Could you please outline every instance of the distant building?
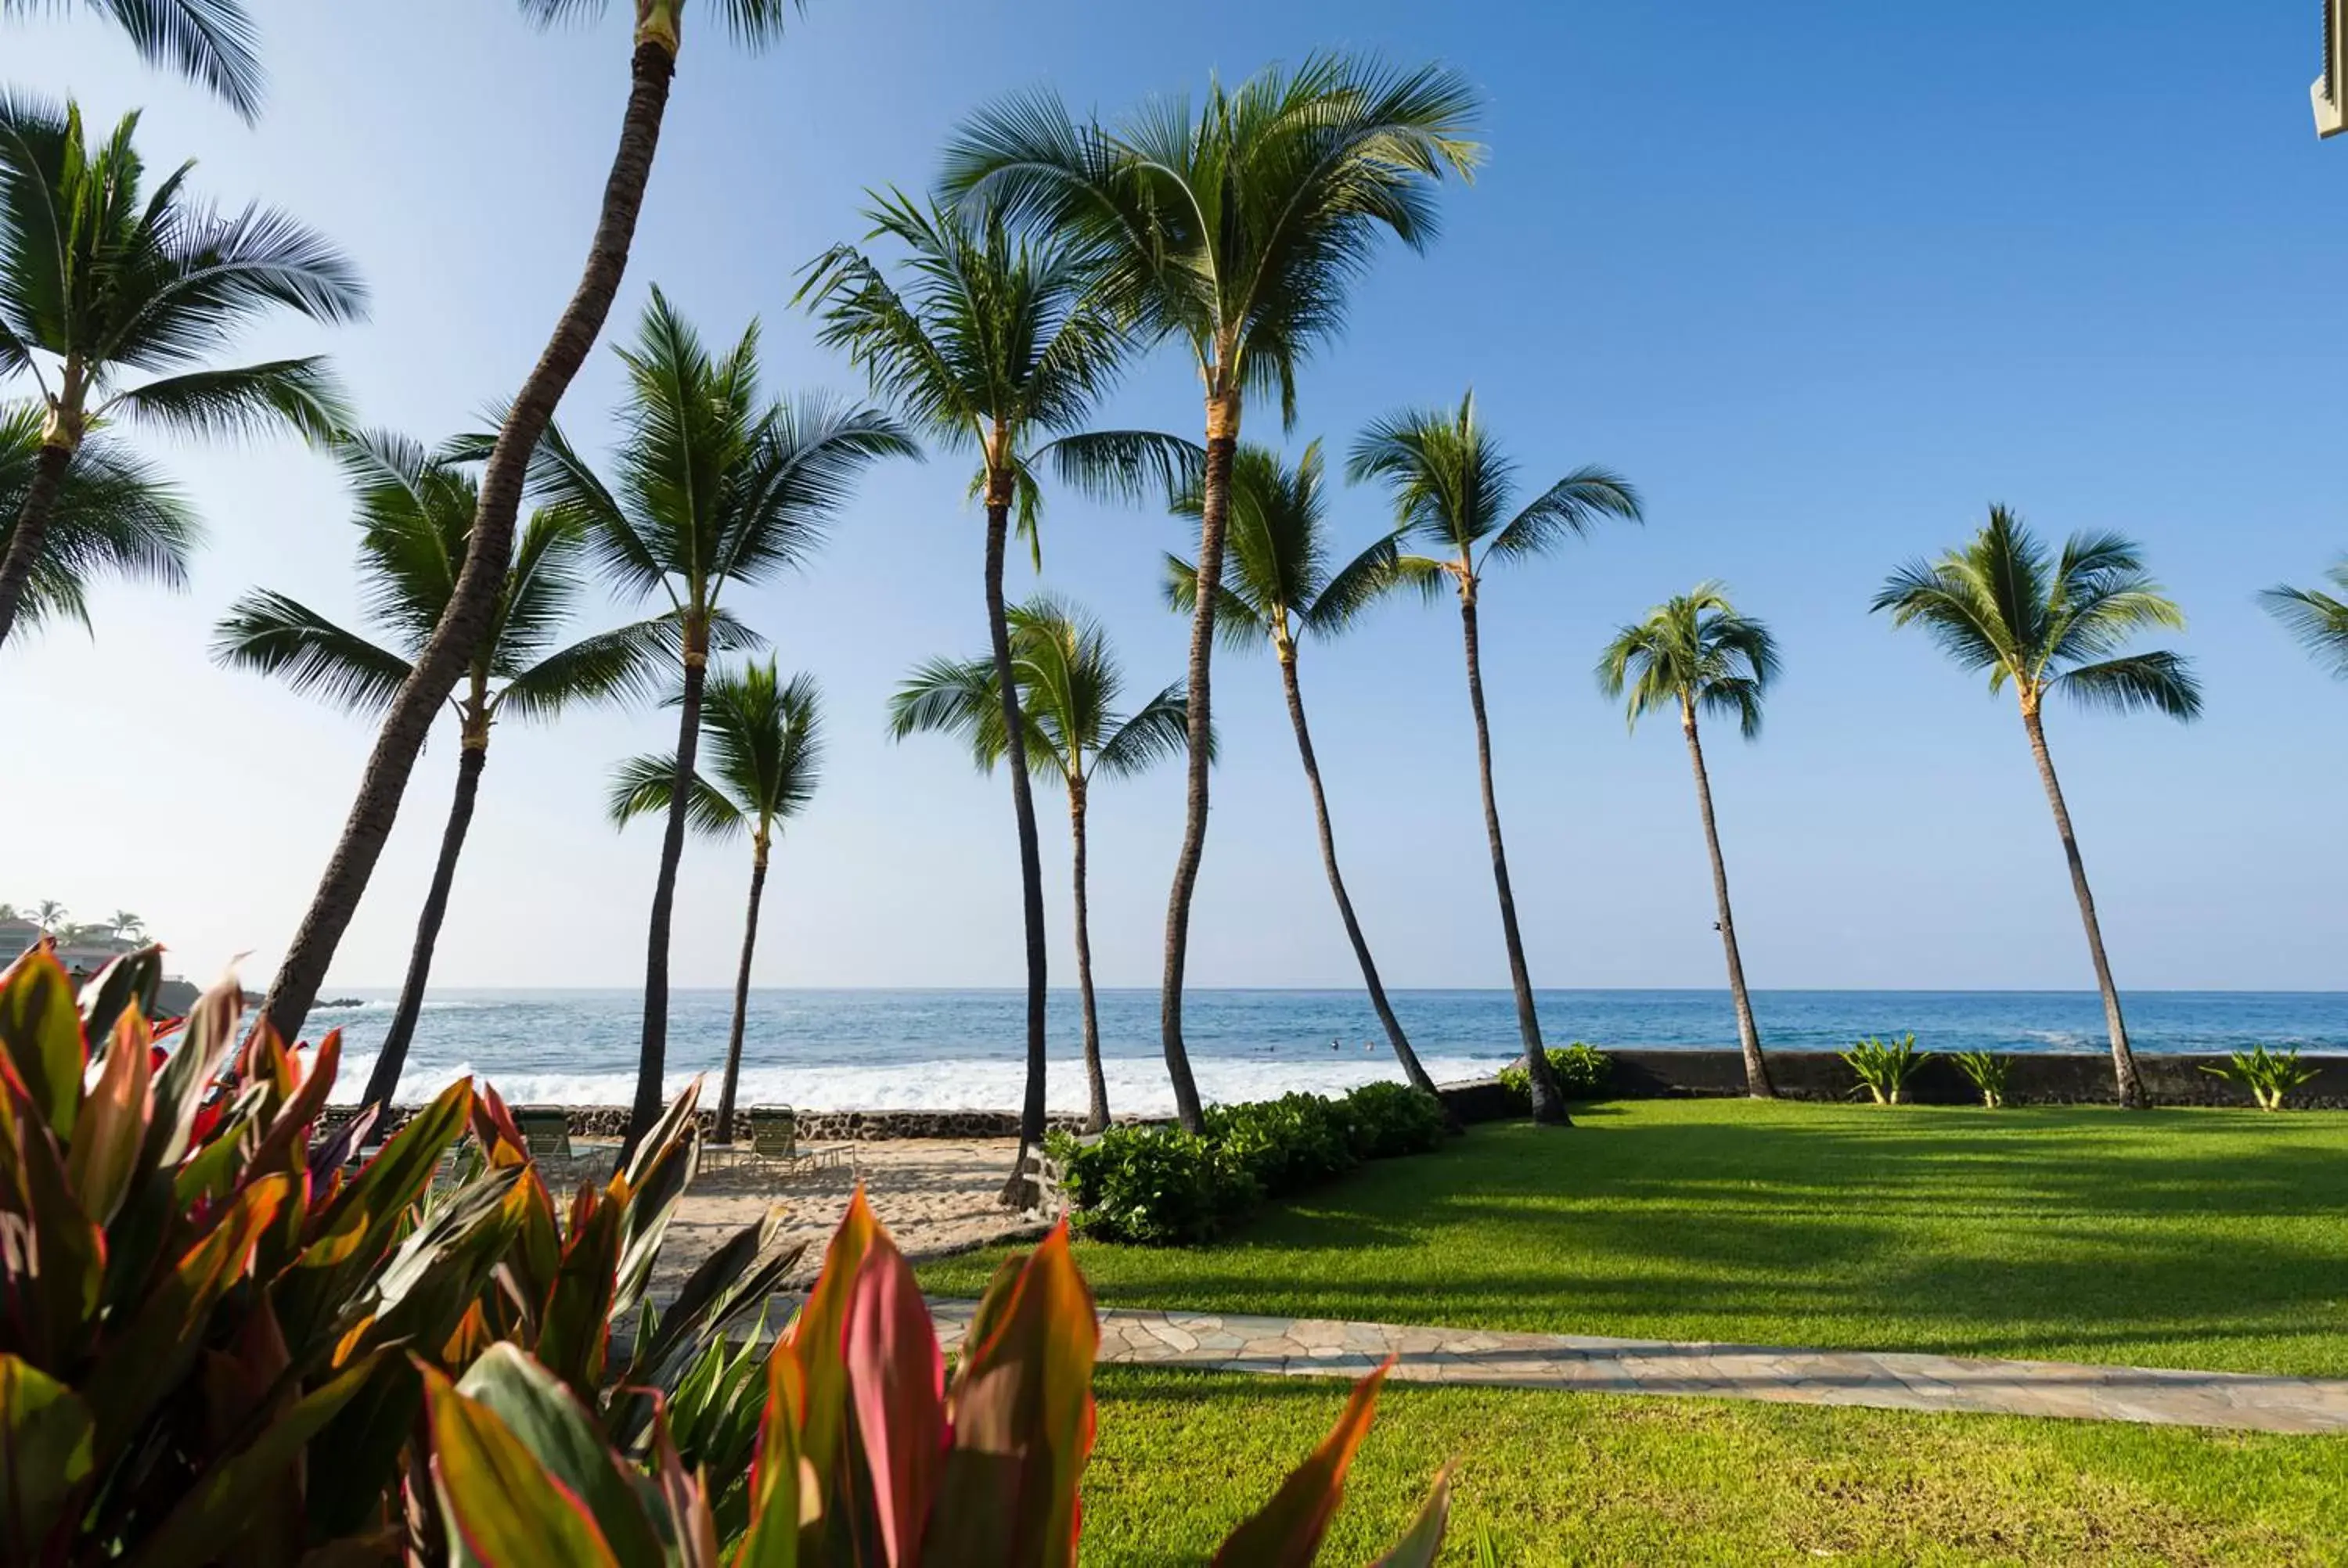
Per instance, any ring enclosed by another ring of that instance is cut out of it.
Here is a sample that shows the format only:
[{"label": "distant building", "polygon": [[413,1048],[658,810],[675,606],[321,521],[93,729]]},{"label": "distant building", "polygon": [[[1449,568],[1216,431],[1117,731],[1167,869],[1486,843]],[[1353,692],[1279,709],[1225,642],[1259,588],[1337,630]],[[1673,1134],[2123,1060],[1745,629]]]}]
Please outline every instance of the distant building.
[{"label": "distant building", "polygon": [[[96,973],[117,957],[145,946],[145,941],[127,938],[109,927],[96,926],[67,927],[53,933],[57,959],[77,982]],[[20,917],[0,919],[0,965],[13,960],[36,944],[45,933],[36,921]]]}]

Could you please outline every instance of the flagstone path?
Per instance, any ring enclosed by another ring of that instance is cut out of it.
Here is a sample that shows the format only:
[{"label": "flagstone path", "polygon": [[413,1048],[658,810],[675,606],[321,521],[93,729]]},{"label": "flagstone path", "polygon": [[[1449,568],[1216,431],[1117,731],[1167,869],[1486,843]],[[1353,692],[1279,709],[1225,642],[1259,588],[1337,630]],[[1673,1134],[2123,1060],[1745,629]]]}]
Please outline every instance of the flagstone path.
[{"label": "flagstone path", "polygon": [[[1914,1410],[1979,1412],[2304,1433],[2348,1432],[2348,1381],[2034,1361],[1957,1358],[1925,1354],[1840,1352],[1166,1311],[1103,1310],[1100,1361],[1262,1374],[1357,1378],[1391,1356],[1393,1380],[1640,1395],[1678,1395]],[[942,1342],[954,1349],[967,1327],[973,1303],[934,1302]]]}]

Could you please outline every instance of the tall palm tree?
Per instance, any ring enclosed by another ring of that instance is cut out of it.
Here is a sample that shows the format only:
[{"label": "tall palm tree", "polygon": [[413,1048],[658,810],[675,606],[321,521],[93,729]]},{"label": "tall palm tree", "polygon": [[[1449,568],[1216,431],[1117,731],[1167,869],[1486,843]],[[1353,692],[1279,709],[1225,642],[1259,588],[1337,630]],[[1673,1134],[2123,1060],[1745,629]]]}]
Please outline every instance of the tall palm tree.
[{"label": "tall palm tree", "polygon": [[2281,585],[2260,591],[2260,603],[2311,655],[2341,679],[2348,679],[2348,559],[2328,569],[2326,577],[2334,592]]},{"label": "tall palm tree", "polygon": [[67,907],[57,900],[43,898],[36,902],[33,918],[37,926],[45,934],[55,932],[66,924],[67,914]]},{"label": "tall palm tree", "polygon": [[[262,1011],[283,1039],[295,1039],[391,832],[407,784],[436,715],[489,630],[513,551],[515,530],[530,466],[557,406],[602,331],[624,272],[661,129],[680,46],[685,0],[636,0],[632,44],[632,84],[584,267],[543,351],[508,406],[479,480],[480,499],[466,563],[448,609],[388,708],[338,842],[274,978]],[[787,17],[799,14],[801,0],[711,0],[736,41],[755,50],[780,38]],[[517,0],[525,16],[541,25],[599,19],[610,9],[609,0]]]},{"label": "tall palm tree", "polygon": [[[239,0],[84,0],[84,8],[103,15],[129,37],[144,60],[173,69],[213,93],[249,123],[258,117],[264,77],[257,52],[257,31]],[[0,0],[0,18],[61,7],[59,0]]]},{"label": "tall palm tree", "polygon": [[1761,726],[1763,699],[1779,667],[1775,644],[1765,624],[1736,610],[1721,583],[1708,581],[1653,609],[1643,621],[1622,627],[1602,653],[1597,674],[1601,690],[1611,698],[1628,696],[1627,718],[1632,729],[1647,714],[1676,710],[1688,748],[1713,875],[1717,914],[1750,1096],[1775,1097],[1746,984],[1699,729],[1699,711],[1735,718],[1745,739],[1756,739]]},{"label": "tall palm tree", "polygon": [[1441,552],[1437,557],[1401,557],[1396,570],[1432,598],[1447,585],[1455,590],[1460,610],[1469,701],[1475,726],[1485,824],[1536,1122],[1562,1125],[1570,1122],[1560,1088],[1548,1064],[1515,909],[1494,790],[1490,740],[1480,669],[1478,608],[1480,585],[1488,569],[1548,553],[1606,519],[1640,520],[1640,502],[1629,483],[1602,468],[1578,467],[1513,513],[1516,466],[1478,422],[1472,391],[1454,412],[1435,409],[1400,412],[1371,425],[1358,437],[1349,459],[1349,479],[1384,481],[1395,498],[1398,530]]},{"label": "tall palm tree", "polygon": [[1014,679],[1023,691],[1019,712],[1027,735],[1015,752],[1005,729],[994,659],[932,660],[914,671],[891,699],[891,732],[899,740],[916,733],[944,733],[965,740],[983,773],[1015,756],[1038,777],[1059,782],[1066,790],[1072,837],[1073,911],[1088,1095],[1087,1132],[1105,1129],[1109,1120],[1089,949],[1086,814],[1091,784],[1097,777],[1132,777],[1187,744],[1187,712],[1181,685],[1169,685],[1128,716],[1115,713],[1124,680],[1100,623],[1051,595],[1038,595],[1008,611]]},{"label": "tall palm tree", "polygon": [[118,910],[106,923],[107,927],[118,938],[126,941],[135,941],[144,938],[147,929],[143,918],[130,910]]},{"label": "tall palm tree", "polygon": [[[436,453],[396,434],[368,433],[338,439],[335,453],[354,491],[360,539],[357,568],[368,617],[389,634],[386,647],[282,593],[259,589],[240,599],[217,626],[211,651],[218,663],[273,676],[346,712],[380,713],[407,678],[455,589],[477,514],[477,483],[451,446]],[[361,1102],[387,1107],[396,1091],[419,1015],[455,876],[474,811],[493,725],[503,716],[542,722],[580,702],[641,697],[673,660],[674,621],[643,621],[557,647],[556,637],[582,598],[587,540],[576,521],[542,511],[530,519],[486,639],[469,663],[465,684],[450,698],[459,733],[455,791],[397,1003]]]},{"label": "tall palm tree", "polygon": [[654,288],[633,347],[618,350],[630,385],[609,486],[551,425],[533,461],[534,482],[543,501],[584,529],[592,558],[622,592],[665,598],[681,634],[682,689],[674,784],[648,924],[646,979],[638,1081],[627,1143],[630,1148],[660,1114],[664,1068],[670,938],[676,873],[692,797],[708,654],[728,630],[721,601],[729,585],[757,585],[805,561],[851,495],[856,479],[878,458],[918,456],[918,449],[894,420],[878,410],[811,397],[789,404],[764,402],[755,321],[728,351],[714,355]]},{"label": "tall palm tree", "polygon": [[2183,722],[2199,716],[2202,698],[2187,660],[2173,651],[2119,652],[2134,636],[2152,629],[2182,630],[2184,614],[2144,569],[2138,546],[2116,533],[2074,534],[2054,553],[2003,506],[1992,506],[1987,525],[1964,545],[1931,561],[1910,562],[1890,577],[1869,608],[1890,613],[1893,626],[1918,624],[1960,668],[1987,671],[1993,694],[2011,682],[2016,693],[2024,729],[2060,835],[2104,1005],[2119,1101],[2131,1109],[2148,1103],[2136,1068],[2084,864],[2044,735],[2042,707],[2049,693],[2060,692],[2080,703],[2125,712],[2147,708]]},{"label": "tall palm tree", "polygon": [[[56,618],[90,628],[88,594],[91,583],[103,577],[158,582],[176,590],[187,587],[190,557],[202,532],[181,497],[139,459],[107,436],[87,439],[59,488],[12,629],[17,640]],[[0,409],[0,550],[14,537],[26,495],[41,465],[43,411],[30,404]]]},{"label": "tall palm tree", "polygon": [[[1325,794],[1306,719],[1298,672],[1299,639],[1307,631],[1323,640],[1348,629],[1365,607],[1396,582],[1397,540],[1387,535],[1345,564],[1333,568],[1318,441],[1308,446],[1294,470],[1283,469],[1277,454],[1254,444],[1238,448],[1231,474],[1225,560],[1214,623],[1220,637],[1234,651],[1252,651],[1269,642],[1276,658],[1301,761],[1309,786],[1325,874],[1373,1006],[1409,1082],[1431,1095],[1437,1092],[1391,1007],[1341,874]],[[1194,612],[1199,578],[1194,562],[1170,554],[1167,559],[1169,601],[1177,611]],[[1204,500],[1195,486],[1177,500],[1177,514],[1195,518]]]},{"label": "tall palm tree", "polygon": [[[29,375],[45,405],[39,454],[0,562],[0,644],[5,644],[41,562],[61,490],[90,432],[118,418],[208,438],[283,425],[317,440],[345,423],[344,403],[321,358],[307,357],[224,368],[193,368],[223,350],[238,329],[278,306],[320,322],[348,322],[364,314],[366,293],[350,264],[324,241],[282,212],[256,206],[229,217],[195,205],[182,188],[191,164],[184,164],[140,198],[145,169],[132,141],[139,117],[126,115],[104,142],[88,143],[79,109],[0,92],[0,377]],[[121,384],[134,372],[153,374],[137,385]]]},{"label": "tall palm tree", "polygon": [[[781,682],[773,659],[709,681],[703,712],[713,766],[693,775],[686,812],[691,826],[716,837],[749,832],[753,861],[728,1045],[716,1118],[716,1142],[731,1143],[751,971],[772,842],[780,824],[799,815],[810,801],[819,780],[822,750],[817,683],[806,673]],[[651,754],[627,760],[616,771],[611,799],[612,816],[618,826],[652,812],[667,815],[674,798],[676,773],[674,755]]]},{"label": "tall palm tree", "polygon": [[1018,1151],[1005,1200],[1024,1205],[1026,1156],[1045,1135],[1047,964],[1039,845],[1007,627],[1004,574],[1013,514],[1040,560],[1037,472],[1048,462],[1062,478],[1087,491],[1129,492],[1148,477],[1169,487],[1192,462],[1189,446],[1145,432],[1088,432],[1083,428],[1113,380],[1127,346],[1124,333],[1089,293],[1090,278],[1072,250],[1048,238],[1014,239],[1000,216],[921,206],[893,191],[870,207],[871,234],[901,253],[902,290],[873,257],[852,246],[835,246],[809,267],[800,293],[820,314],[820,341],[844,350],[869,378],[874,394],[897,407],[910,424],[952,449],[975,451],[980,467],[972,486],[985,507],[983,579],[988,630],[1008,756],[1021,871],[1027,980],[1026,1078]]},{"label": "tall palm tree", "polygon": [[1346,55],[1314,55],[1292,72],[1272,66],[1231,89],[1213,81],[1195,115],[1183,99],[1157,102],[1114,127],[1078,121],[1048,92],[1006,99],[974,118],[949,148],[942,184],[952,196],[997,204],[1015,222],[1034,222],[1064,238],[1097,267],[1105,301],[1147,339],[1177,337],[1190,349],[1205,401],[1205,444],[1198,558],[1204,585],[1194,614],[1187,676],[1189,761],[1185,830],[1169,900],[1160,1031],[1180,1122],[1196,1132],[1204,1122],[1181,1031],[1189,917],[1203,849],[1209,799],[1210,666],[1231,471],[1246,395],[1278,391],[1284,421],[1293,422],[1296,364],[1342,326],[1349,287],[1365,267],[1382,232],[1423,248],[1436,230],[1432,189],[1447,169],[1469,177],[1482,151],[1468,137],[1479,103],[1464,77],[1438,66],[1400,71]]}]

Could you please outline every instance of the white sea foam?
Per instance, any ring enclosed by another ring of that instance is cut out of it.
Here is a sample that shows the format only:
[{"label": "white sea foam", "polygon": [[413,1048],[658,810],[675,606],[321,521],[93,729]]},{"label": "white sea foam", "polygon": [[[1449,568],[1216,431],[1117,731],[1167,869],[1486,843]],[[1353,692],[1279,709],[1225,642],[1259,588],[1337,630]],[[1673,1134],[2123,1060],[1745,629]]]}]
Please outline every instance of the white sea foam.
[{"label": "white sea foam", "polygon": [[[819,1066],[790,1068],[745,1065],[738,1091],[740,1104],[778,1103],[813,1110],[1015,1110],[1024,1095],[1025,1071],[1020,1062],[953,1061],[877,1068]],[[1375,1054],[1302,1051],[1246,1061],[1194,1056],[1192,1066],[1202,1097],[1212,1103],[1271,1099],[1295,1090],[1337,1093],[1372,1081],[1401,1081],[1402,1072],[1391,1054],[1382,1050]],[[625,1105],[633,1099],[633,1071],[559,1072],[489,1074],[496,1090],[510,1104]],[[1110,1104],[1119,1113],[1169,1115],[1175,1107],[1162,1061],[1126,1057],[1104,1062]],[[1047,1103],[1054,1112],[1082,1112],[1086,1107],[1086,1086],[1080,1061],[1054,1059],[1047,1078]],[[472,1067],[411,1064],[395,1098],[401,1103],[421,1103]],[[1489,1076],[1498,1063],[1489,1058],[1429,1056],[1424,1063],[1438,1082]],[[341,1104],[357,1101],[372,1062],[355,1059],[343,1065],[333,1099]],[[670,1096],[681,1091],[694,1074],[672,1072],[665,1082]],[[717,1074],[705,1074],[705,1103],[715,1102]]]}]

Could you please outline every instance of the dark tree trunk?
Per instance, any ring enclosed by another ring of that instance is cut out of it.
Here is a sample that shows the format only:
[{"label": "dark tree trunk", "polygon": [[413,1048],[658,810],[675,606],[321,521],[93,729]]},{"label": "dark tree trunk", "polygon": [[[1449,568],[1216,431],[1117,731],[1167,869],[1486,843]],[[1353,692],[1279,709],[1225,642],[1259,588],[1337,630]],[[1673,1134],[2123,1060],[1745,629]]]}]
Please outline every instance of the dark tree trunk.
[{"label": "dark tree trunk", "polygon": [[1539,1124],[1570,1125],[1563,1092],[1546,1055],[1513,900],[1495,793],[1488,718],[1481,680],[1475,585],[1472,578],[1462,578],[1460,600],[1468,682],[1476,731],[1482,803],[1530,1091],[1532,1120]]},{"label": "dark tree trunk", "polygon": [[2146,1109],[2148,1103],[2129,1043],[2117,992],[2109,966],[2090,887],[2067,809],[2044,737],[2041,717],[2034,707],[2024,704],[2024,718],[2033,754],[2055,819],[2087,940],[2104,1008],[2116,1076],[2116,1087],[2119,1104],[2127,1109]]},{"label": "dark tree trunk", "polygon": [[1069,780],[1073,874],[1073,916],[1083,1028],[1083,1050],[1088,1092],[1087,1133],[1097,1133],[1108,1126],[1110,1114],[1100,1053],[1095,990],[1089,948],[1087,879],[1086,781],[1080,778]]},{"label": "dark tree trunk", "polygon": [[754,866],[750,883],[726,1062],[716,1115],[715,1141],[719,1143],[731,1143],[745,1031],[747,999],[765,882],[768,867],[768,845],[762,836],[754,845]]},{"label": "dark tree trunk", "polygon": [[1161,994],[1161,1040],[1180,1125],[1193,1133],[1204,1131],[1203,1112],[1182,1034],[1183,993],[1189,916],[1203,850],[1209,807],[1210,715],[1210,678],[1216,603],[1223,565],[1231,475],[1239,431],[1241,406],[1238,395],[1209,397],[1195,604],[1187,671],[1187,752],[1185,825],[1169,906]]},{"label": "dark tree trunk", "polygon": [[1284,692],[1303,766],[1309,784],[1325,872],[1345,931],[1359,965],[1369,998],[1410,1084],[1434,1096],[1437,1090],[1410,1045],[1397,1018],[1390,1005],[1341,876],[1325,795],[1308,728],[1293,651],[1282,649],[1279,661]]},{"label": "dark tree trunk", "polygon": [[[417,1021],[455,875],[474,812],[479,784],[486,763],[486,734],[478,746],[469,740],[460,749],[456,788],[434,872],[417,923],[410,960],[394,1016],[369,1077],[361,1102],[389,1110]],[[388,1117],[379,1115],[366,1139],[370,1143],[379,1142],[388,1132]]]},{"label": "dark tree trunk", "polygon": [[648,927],[645,986],[640,1044],[639,1071],[629,1124],[620,1156],[623,1164],[663,1112],[669,967],[675,892],[697,761],[697,744],[705,676],[706,627],[691,621],[686,627],[683,691],[672,792]]},{"label": "dark tree trunk", "polygon": [[1009,770],[1020,861],[1027,987],[1025,1029],[1026,1077],[1021,1113],[1019,1147],[1002,1196],[1006,1207],[1025,1208],[1031,1200],[1025,1165],[1030,1151],[1040,1147],[1045,1132],[1046,1104],[1047,952],[1039,843],[1018,687],[1011,651],[1004,583],[1011,497],[1007,475],[989,488],[983,578],[991,650],[1005,728],[1005,762]]},{"label": "dark tree trunk", "polygon": [[72,447],[45,443],[40,451],[4,557],[0,557],[0,648],[5,646],[45,545],[47,528],[74,456]]},{"label": "dark tree trunk", "polygon": [[486,636],[510,564],[516,518],[531,456],[562,397],[601,331],[623,276],[656,147],[675,62],[669,50],[649,41],[633,51],[632,88],[597,226],[580,282],[542,354],[517,394],[480,479],[479,500],[465,559],[448,606],[386,714],[339,841],[272,984],[263,1012],[285,1040],[296,1038],[391,832],[417,757],[442,702]]},{"label": "dark tree trunk", "polygon": [[1718,928],[1723,938],[1728,978],[1745,1063],[1749,1096],[1774,1099],[1775,1091],[1761,1049],[1757,1029],[1749,1000],[1733,917],[1724,856],[1720,847],[1711,792],[1694,711],[1684,706],[1683,725],[1694,768],[1698,800],[1711,865],[1716,902]]}]

